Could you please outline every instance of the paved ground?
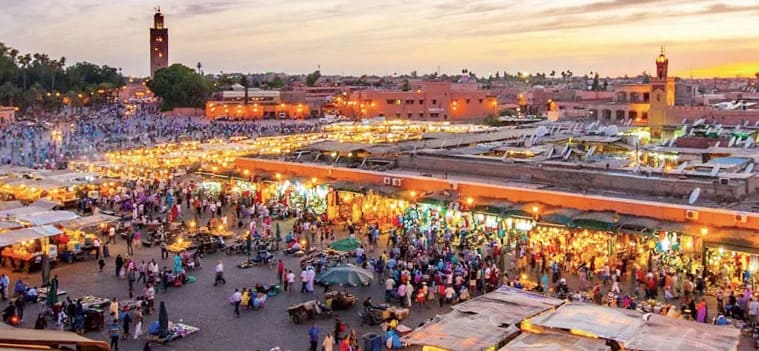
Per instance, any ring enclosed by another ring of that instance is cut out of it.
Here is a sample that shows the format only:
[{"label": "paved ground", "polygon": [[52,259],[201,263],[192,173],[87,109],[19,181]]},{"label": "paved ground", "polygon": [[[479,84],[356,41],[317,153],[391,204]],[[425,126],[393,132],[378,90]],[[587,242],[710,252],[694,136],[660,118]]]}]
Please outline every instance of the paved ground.
[{"label": "paved ground", "polygon": [[[166,302],[170,319],[174,321],[181,319],[186,323],[201,328],[200,332],[165,346],[153,346],[159,350],[218,350],[225,349],[248,350],[268,350],[276,345],[285,350],[304,350],[308,348],[307,333],[310,323],[298,325],[292,324],[285,309],[292,304],[315,298],[323,299],[323,290],[317,287],[315,295],[308,295],[295,292],[291,296],[284,294],[268,299],[264,309],[256,311],[244,311],[241,318],[235,318],[228,299],[235,288],[252,287],[257,282],[268,284],[276,281],[276,270],[265,267],[256,267],[245,270],[235,268],[236,264],[244,260],[245,256],[230,256],[219,253],[205,257],[202,269],[190,273],[197,277],[197,282],[180,288],[171,288],[165,293],[159,290],[156,300]],[[112,256],[107,263],[104,272],[100,273],[94,260],[72,264],[60,264],[52,272],[59,275],[61,286],[72,298],[88,295],[128,299],[127,282],[116,278],[114,272],[113,258],[118,253],[125,254],[125,246],[122,239],[112,249]],[[427,306],[413,308],[411,316],[402,323],[412,328],[435,315],[451,311],[448,307]],[[358,312],[361,306],[357,306],[352,309],[336,313],[352,328],[356,328],[358,335],[379,331],[379,327],[359,326]],[[370,294],[376,302],[382,301],[384,290],[379,282],[369,287],[348,289],[359,297],[359,304]],[[214,273],[213,266],[219,259],[224,262],[227,286],[213,287]],[[139,260],[154,258],[160,259],[159,248],[140,248],[135,250],[133,257]],[[26,309],[23,327],[32,328],[36,316],[37,306]],[[321,338],[334,328],[334,320],[317,320]],[[141,350],[143,339],[123,341],[120,350]],[[278,258],[283,258],[286,266],[300,272],[297,258],[277,254]],[[21,277],[33,284],[40,283],[40,273]],[[105,333],[87,333],[90,338],[106,340]],[[754,349],[747,338],[743,343],[741,350]],[[155,314],[147,317],[147,323],[158,318]],[[289,223],[282,223],[283,232],[291,227]],[[171,267],[173,261],[165,260],[160,263]],[[10,273],[11,281],[15,281],[19,275]]]},{"label": "paved ground", "polygon": [[[166,302],[170,319],[174,321],[183,319],[185,323],[199,327],[201,331],[184,339],[180,339],[166,346],[159,346],[158,350],[215,350],[226,349],[249,350],[267,350],[277,345],[286,350],[306,350],[308,346],[307,331],[311,324],[294,325],[290,320],[285,309],[292,304],[315,298],[295,291],[291,296],[284,294],[268,299],[264,309],[255,311],[244,311],[241,318],[234,318],[233,308],[227,301],[235,288],[253,287],[257,281],[266,284],[276,282],[276,268],[256,267],[244,270],[234,267],[244,260],[245,256],[229,256],[219,253],[206,256],[203,269],[190,273],[197,277],[197,282],[178,288],[170,288],[166,294],[159,290],[156,300]],[[128,299],[127,282],[115,277],[113,259],[117,253],[125,253],[124,241],[119,241],[112,250],[112,255],[101,274],[94,260],[70,264],[61,264],[54,268],[52,274],[58,274],[61,286],[72,298],[88,295]],[[336,313],[352,328],[356,328],[359,335],[369,332],[379,332],[379,327],[359,327],[358,306],[352,309]],[[402,322],[411,327],[415,326],[438,313],[450,311],[449,307],[441,308],[414,309],[409,319]],[[382,301],[384,290],[379,283],[365,288],[349,288],[351,292],[359,297],[359,305],[370,294],[376,302]],[[220,259],[224,262],[227,282],[226,286],[214,287],[214,264]],[[155,258],[160,259],[160,250],[156,248],[138,248],[133,256],[137,260]],[[33,327],[37,306],[26,309],[23,327],[29,328]],[[318,320],[322,337],[334,329],[334,320]],[[278,254],[288,267],[300,272],[297,258]],[[120,350],[140,350],[144,342],[130,340],[121,345]],[[40,273],[35,273],[22,278],[33,284],[40,284]],[[87,333],[88,337],[105,340],[106,336],[101,333]],[[323,290],[317,287],[315,296],[323,300]],[[171,267],[173,261],[166,260],[159,263]],[[11,281],[15,282],[19,275],[10,273]],[[157,319],[155,314],[146,318],[150,321]],[[289,228],[288,224],[283,224],[282,229]]]}]

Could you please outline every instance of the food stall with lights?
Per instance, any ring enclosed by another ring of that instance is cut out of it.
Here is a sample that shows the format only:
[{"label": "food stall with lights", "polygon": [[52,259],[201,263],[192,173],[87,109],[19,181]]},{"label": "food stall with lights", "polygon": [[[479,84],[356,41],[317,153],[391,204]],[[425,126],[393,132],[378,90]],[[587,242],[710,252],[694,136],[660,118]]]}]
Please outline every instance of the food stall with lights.
[{"label": "food stall with lights", "polygon": [[5,266],[9,266],[16,270],[23,271],[28,271],[41,268],[42,256],[47,254],[51,260],[55,260],[58,254],[56,245],[50,245],[49,237],[62,234],[62,231],[53,226],[47,225],[42,226],[23,228],[0,233],[0,247],[2,247],[1,253]]},{"label": "food stall with lights", "polygon": [[61,261],[71,263],[75,258],[83,259],[85,254],[95,251],[94,242],[99,232],[103,232],[109,224],[116,222],[121,218],[118,217],[99,213],[89,216],[85,216],[70,220],[58,223],[58,227],[62,228],[63,234],[53,237],[52,241],[57,245],[61,257]]},{"label": "food stall with lights", "polygon": [[759,281],[759,236],[756,232],[735,228],[704,228],[703,242],[704,252],[705,276],[708,285],[714,288],[726,286],[736,290],[743,283],[750,284],[751,288],[756,288]]}]

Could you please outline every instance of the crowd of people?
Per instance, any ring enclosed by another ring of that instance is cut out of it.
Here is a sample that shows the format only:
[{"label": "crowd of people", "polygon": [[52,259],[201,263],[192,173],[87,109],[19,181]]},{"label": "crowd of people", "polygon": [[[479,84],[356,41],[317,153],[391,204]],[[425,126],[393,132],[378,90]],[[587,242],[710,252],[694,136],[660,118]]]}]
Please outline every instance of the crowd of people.
[{"label": "crowd of people", "polygon": [[271,120],[231,121],[211,120],[195,116],[171,116],[145,110],[138,110],[135,115],[125,119],[121,106],[109,106],[80,113],[68,111],[58,114],[42,114],[33,119],[26,119],[15,121],[7,121],[0,125],[0,161],[4,164],[12,164],[35,168],[49,168],[65,167],[66,161],[86,157],[90,159],[99,157],[100,153],[162,143],[189,140],[205,141],[220,138],[269,136],[276,135],[316,132],[320,130],[320,125],[314,121],[281,121]]}]

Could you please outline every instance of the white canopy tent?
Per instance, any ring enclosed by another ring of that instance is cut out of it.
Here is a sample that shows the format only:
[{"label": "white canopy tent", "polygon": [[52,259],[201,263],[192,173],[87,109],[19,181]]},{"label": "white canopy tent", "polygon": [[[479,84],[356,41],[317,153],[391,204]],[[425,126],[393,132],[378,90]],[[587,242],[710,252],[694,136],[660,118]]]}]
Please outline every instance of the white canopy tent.
[{"label": "white canopy tent", "polygon": [[20,242],[62,234],[62,231],[53,226],[45,225],[46,226],[41,226],[25,228],[9,231],[4,233],[0,233],[0,247],[11,245]]}]

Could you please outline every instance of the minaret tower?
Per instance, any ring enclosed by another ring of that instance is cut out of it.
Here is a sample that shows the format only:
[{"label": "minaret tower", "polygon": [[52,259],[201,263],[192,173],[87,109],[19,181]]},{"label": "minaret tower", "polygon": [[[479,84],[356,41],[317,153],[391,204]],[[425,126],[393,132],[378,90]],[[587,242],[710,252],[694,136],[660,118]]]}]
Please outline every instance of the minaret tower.
[{"label": "minaret tower", "polygon": [[655,138],[661,136],[663,129],[667,124],[667,109],[675,104],[675,87],[674,78],[668,76],[668,59],[665,55],[663,46],[660,54],[656,60],[656,76],[650,80],[651,86],[651,91],[649,105],[648,124],[651,129],[652,136]]},{"label": "minaret tower", "polygon": [[157,70],[159,69],[168,67],[168,29],[164,27],[164,17],[158,6],[154,15],[154,23],[152,28],[150,28],[150,66],[151,78],[153,78]]}]

